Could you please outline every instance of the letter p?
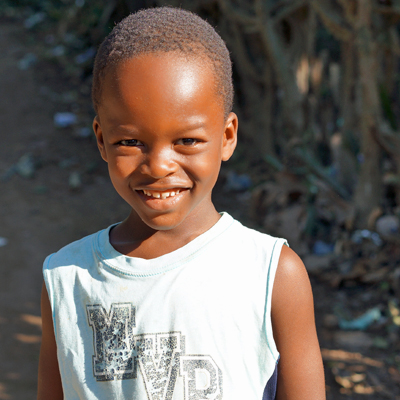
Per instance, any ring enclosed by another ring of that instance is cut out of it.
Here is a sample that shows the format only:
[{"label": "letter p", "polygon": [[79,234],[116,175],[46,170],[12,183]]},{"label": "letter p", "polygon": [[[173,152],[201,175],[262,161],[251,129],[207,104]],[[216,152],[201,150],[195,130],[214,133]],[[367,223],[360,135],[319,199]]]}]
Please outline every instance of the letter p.
[{"label": "letter p", "polygon": [[185,396],[185,400],[222,400],[222,374],[216,363],[214,361],[210,355],[187,355],[180,357],[180,375],[184,377]]}]

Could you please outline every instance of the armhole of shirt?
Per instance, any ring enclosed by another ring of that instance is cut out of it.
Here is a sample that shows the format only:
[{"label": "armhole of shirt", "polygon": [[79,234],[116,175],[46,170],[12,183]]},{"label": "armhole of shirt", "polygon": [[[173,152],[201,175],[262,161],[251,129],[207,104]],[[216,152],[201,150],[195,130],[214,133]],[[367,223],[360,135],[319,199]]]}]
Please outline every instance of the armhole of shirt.
[{"label": "armhole of shirt", "polygon": [[51,257],[52,259],[53,254],[50,254],[45,260],[43,266],[43,276],[47,291],[51,308],[53,325],[54,332],[56,340],[57,340],[56,320],[56,312],[54,302],[54,289],[52,283],[52,281],[49,276],[50,272],[50,267],[49,269],[50,261]]},{"label": "armhole of shirt", "polygon": [[271,313],[271,309],[272,295],[275,277],[283,245],[288,245],[287,240],[279,238],[275,240],[272,248],[270,257],[269,262],[266,285],[267,285],[266,295],[265,314],[265,319],[266,323],[265,325],[268,347],[276,363],[278,362],[279,358],[279,353],[276,347],[273,334],[272,326]]}]

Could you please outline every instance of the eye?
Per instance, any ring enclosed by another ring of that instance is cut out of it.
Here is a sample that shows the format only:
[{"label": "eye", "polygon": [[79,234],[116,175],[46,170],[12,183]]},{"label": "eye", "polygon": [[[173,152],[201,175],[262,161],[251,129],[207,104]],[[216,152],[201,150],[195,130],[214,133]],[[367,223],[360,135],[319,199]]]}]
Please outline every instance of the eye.
[{"label": "eye", "polygon": [[188,146],[192,146],[198,143],[199,141],[197,139],[189,138],[182,138],[177,141],[176,144],[181,145]]},{"label": "eye", "polygon": [[124,146],[139,146],[144,145],[139,140],[135,139],[129,139],[125,140],[121,140],[118,144]]}]

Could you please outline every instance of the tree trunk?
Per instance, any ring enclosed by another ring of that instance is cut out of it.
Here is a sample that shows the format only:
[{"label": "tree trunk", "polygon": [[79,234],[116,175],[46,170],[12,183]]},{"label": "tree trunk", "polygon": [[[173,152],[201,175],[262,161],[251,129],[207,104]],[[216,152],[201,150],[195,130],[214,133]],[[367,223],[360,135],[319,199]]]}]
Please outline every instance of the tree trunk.
[{"label": "tree trunk", "polygon": [[355,49],[354,40],[341,43],[341,64],[342,76],[341,81],[342,93],[340,105],[341,108],[340,113],[343,119],[343,126],[342,130],[345,135],[349,132],[354,132],[357,123],[356,122],[355,95],[356,91],[355,86],[356,77],[355,53]]},{"label": "tree trunk", "polygon": [[282,92],[282,101],[283,119],[287,137],[299,137],[304,127],[303,102],[303,97],[300,92],[297,85],[295,72],[291,61],[288,56],[281,38],[280,38],[273,25],[273,20],[265,18],[262,39],[269,59],[272,65],[277,78],[278,84]]},{"label": "tree trunk", "polygon": [[[254,143],[256,147],[255,155],[262,157],[275,154],[274,145],[272,119],[274,91],[272,85],[272,75],[271,68],[268,62],[264,59],[262,68],[255,68],[248,54],[249,48],[247,43],[245,43],[246,34],[239,22],[229,20],[224,18],[220,26],[229,47],[232,51],[232,58],[234,66],[239,77],[236,83],[238,92],[240,92],[240,99],[241,107],[237,111],[241,118],[242,130]],[[248,40],[250,46],[257,44],[259,49],[260,40]]]},{"label": "tree trunk", "polygon": [[354,201],[356,213],[356,226],[360,228],[366,227],[368,218],[371,213],[380,203],[382,191],[380,164],[381,150],[375,139],[378,132],[381,115],[379,94],[376,74],[377,74],[376,44],[373,40],[371,27],[372,9],[372,0],[358,0],[356,27],[356,43],[358,59],[359,82],[360,126],[360,145],[362,158],[360,168],[359,179],[354,197]]}]

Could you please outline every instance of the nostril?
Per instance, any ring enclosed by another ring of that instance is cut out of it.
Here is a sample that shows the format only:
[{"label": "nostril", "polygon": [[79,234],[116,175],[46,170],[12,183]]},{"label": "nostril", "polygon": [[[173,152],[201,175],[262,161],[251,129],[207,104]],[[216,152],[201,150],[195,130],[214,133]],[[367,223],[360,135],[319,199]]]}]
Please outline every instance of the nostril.
[{"label": "nostril", "polygon": [[167,155],[158,155],[150,154],[145,161],[142,166],[142,173],[146,174],[154,178],[159,179],[169,175],[177,171],[177,165],[171,157]]}]

